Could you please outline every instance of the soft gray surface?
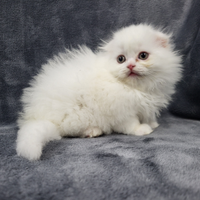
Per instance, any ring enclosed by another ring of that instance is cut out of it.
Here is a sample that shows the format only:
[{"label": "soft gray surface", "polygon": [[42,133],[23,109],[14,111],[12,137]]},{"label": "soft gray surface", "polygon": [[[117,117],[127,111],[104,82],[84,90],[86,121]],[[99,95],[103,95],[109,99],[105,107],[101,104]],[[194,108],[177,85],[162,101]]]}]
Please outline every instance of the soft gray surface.
[{"label": "soft gray surface", "polygon": [[143,137],[131,136],[116,134],[91,139],[69,138],[64,138],[60,141],[52,142],[46,147],[40,161],[32,162],[16,156],[15,148],[16,130],[14,126],[5,126],[0,129],[0,189],[0,199],[30,199],[55,199],[59,200],[70,199],[76,200],[105,199],[113,199],[120,200],[124,199],[145,200],[162,200],[166,199],[173,200],[200,200],[200,122],[172,117],[173,116],[165,115],[160,119],[161,125],[153,134]]}]

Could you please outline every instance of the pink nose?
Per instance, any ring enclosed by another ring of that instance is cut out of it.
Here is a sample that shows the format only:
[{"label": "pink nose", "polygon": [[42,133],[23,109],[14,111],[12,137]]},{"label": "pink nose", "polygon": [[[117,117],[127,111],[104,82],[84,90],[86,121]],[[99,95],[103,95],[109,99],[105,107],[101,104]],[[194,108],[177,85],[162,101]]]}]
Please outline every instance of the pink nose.
[{"label": "pink nose", "polygon": [[132,72],[132,69],[136,66],[134,65],[130,65],[126,67],[129,68]]}]

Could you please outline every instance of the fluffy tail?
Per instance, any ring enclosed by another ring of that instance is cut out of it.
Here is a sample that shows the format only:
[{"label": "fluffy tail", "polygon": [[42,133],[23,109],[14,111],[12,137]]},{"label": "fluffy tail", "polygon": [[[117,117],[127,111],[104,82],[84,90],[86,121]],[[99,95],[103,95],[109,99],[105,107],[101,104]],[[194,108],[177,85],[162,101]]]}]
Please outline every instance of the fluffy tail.
[{"label": "fluffy tail", "polygon": [[59,140],[61,137],[57,128],[54,124],[49,121],[29,121],[20,127],[20,128],[18,132],[17,142],[17,146],[16,150],[18,155],[26,158],[30,160],[38,160],[40,157],[42,153],[42,149],[47,142],[54,140]]}]

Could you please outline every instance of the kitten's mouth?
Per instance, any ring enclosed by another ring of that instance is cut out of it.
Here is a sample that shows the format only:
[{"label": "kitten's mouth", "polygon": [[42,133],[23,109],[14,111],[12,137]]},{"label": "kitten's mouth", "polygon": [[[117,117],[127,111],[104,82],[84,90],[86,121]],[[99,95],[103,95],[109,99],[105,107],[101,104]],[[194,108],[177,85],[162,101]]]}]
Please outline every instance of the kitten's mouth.
[{"label": "kitten's mouth", "polygon": [[131,71],[128,76],[133,76],[131,77],[136,76],[140,76],[138,73]]}]

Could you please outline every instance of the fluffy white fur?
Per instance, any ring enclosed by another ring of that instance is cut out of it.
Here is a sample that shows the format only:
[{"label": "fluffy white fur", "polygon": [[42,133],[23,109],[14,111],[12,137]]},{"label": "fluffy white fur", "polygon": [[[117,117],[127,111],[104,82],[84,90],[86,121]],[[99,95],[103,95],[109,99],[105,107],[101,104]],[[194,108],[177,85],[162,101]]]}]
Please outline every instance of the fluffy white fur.
[{"label": "fluffy white fur", "polygon": [[[30,82],[30,87],[25,89],[22,97],[23,109],[18,121],[19,128],[17,142],[17,154],[31,160],[36,160],[40,158],[43,146],[49,141],[59,139],[63,136],[95,137],[103,134],[109,134],[113,131],[133,135],[143,135],[151,133],[158,125],[156,119],[161,109],[167,106],[174,91],[175,83],[180,79],[181,69],[181,58],[173,49],[170,39],[171,36],[149,26],[150,25],[133,25],[122,29],[113,34],[112,39],[100,47],[98,52],[95,53],[86,47],[81,47],[77,50],[69,51],[56,57],[43,66],[41,72]],[[138,59],[138,54],[143,51],[148,52],[150,56],[145,60]],[[122,54],[126,57],[126,61],[121,64],[117,62],[117,57]],[[136,66],[131,70],[138,75],[134,76],[129,76],[130,72],[129,65]]]}]

